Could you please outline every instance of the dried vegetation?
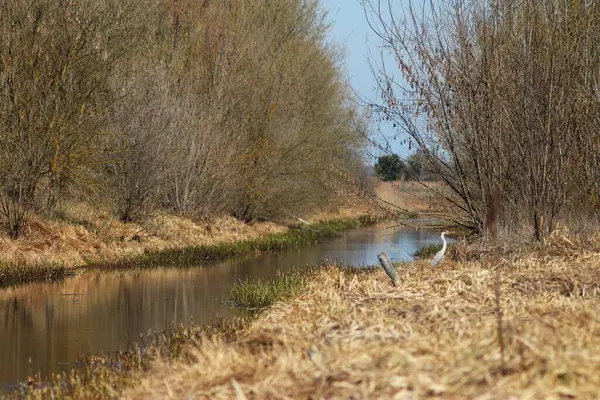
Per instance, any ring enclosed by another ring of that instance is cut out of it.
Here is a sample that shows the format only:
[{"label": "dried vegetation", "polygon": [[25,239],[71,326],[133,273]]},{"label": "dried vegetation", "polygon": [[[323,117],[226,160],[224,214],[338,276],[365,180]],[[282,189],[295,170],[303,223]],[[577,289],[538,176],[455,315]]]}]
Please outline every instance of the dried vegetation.
[{"label": "dried vegetation", "polygon": [[412,181],[392,181],[388,182],[376,180],[374,183],[374,193],[382,205],[386,206],[393,209],[407,210],[418,215],[420,214],[427,215],[438,213],[444,210],[444,205],[441,199],[433,195],[431,191],[428,187],[434,187],[441,190],[444,186],[444,183],[426,182],[426,186],[418,182]]},{"label": "dried vegetation", "polygon": [[139,386],[124,393],[124,398],[366,398],[455,397],[502,398],[510,396],[529,398],[595,397],[600,387],[600,290],[596,281],[600,270],[599,237],[577,242],[555,233],[544,247],[513,252],[495,250],[479,261],[453,260],[434,270],[425,261],[398,265],[402,284],[392,289],[383,270],[354,271],[332,267],[318,272],[304,291],[291,300],[277,303],[231,340],[216,337],[201,339],[190,351],[194,360],[186,363],[157,363]]}]

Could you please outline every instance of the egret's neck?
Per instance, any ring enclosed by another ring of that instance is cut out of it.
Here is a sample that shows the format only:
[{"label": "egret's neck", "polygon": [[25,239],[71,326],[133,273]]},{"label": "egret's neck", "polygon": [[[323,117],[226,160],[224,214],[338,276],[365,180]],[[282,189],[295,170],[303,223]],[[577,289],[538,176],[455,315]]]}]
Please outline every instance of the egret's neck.
[{"label": "egret's neck", "polygon": [[441,235],[441,238],[443,242],[442,251],[443,253],[446,250],[447,244],[445,237],[445,233],[444,231]]}]

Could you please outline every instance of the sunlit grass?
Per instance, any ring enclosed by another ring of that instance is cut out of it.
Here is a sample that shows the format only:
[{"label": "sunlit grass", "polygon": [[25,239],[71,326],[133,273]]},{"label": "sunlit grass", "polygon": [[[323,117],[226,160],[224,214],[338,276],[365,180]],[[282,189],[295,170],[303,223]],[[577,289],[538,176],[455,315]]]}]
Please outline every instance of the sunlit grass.
[{"label": "sunlit grass", "polygon": [[530,251],[515,249],[503,264],[449,258],[444,268],[433,268],[421,261],[405,264],[399,269],[402,285],[394,289],[381,268],[367,272],[340,271],[337,267],[320,269],[297,297],[274,304],[244,329],[238,340],[227,343],[216,341],[204,342],[195,353],[200,355],[197,363],[190,365],[156,365],[145,381],[123,395],[132,399],[186,397],[208,392],[214,398],[235,398],[237,393],[249,394],[254,398],[271,398],[275,381],[278,396],[284,398],[350,398],[358,393],[364,398],[562,398],[596,398],[600,385],[600,339],[595,333],[599,325],[597,310],[600,288],[597,279],[600,263],[598,245],[581,243],[575,239],[556,236],[546,248]]},{"label": "sunlit grass", "polygon": [[230,243],[224,243],[213,245],[192,246],[181,249],[171,249],[147,253],[108,264],[92,264],[89,266],[101,269],[138,268],[146,268],[160,266],[191,266],[220,261],[228,258],[258,253],[272,252],[314,244],[321,240],[329,240],[339,237],[345,231],[374,223],[378,220],[369,216],[356,219],[344,219],[318,223],[307,226],[299,226],[287,232],[268,235],[263,237]]}]

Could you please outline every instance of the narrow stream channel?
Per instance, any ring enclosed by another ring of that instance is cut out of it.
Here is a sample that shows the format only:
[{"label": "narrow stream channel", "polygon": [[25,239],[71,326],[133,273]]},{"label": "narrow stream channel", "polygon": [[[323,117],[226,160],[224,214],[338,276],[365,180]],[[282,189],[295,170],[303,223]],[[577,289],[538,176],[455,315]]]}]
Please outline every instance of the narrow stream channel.
[{"label": "narrow stream channel", "polygon": [[383,250],[394,260],[409,260],[416,249],[431,243],[440,243],[437,232],[373,228],[348,232],[338,239],[304,248],[275,254],[267,254],[244,260],[232,260],[213,265],[182,269],[170,268],[106,273],[90,272],[58,282],[50,283],[37,283],[0,290],[0,387],[6,389],[36,373],[46,376],[73,368],[73,363],[84,354],[113,351],[123,348],[129,343],[140,340],[140,334],[167,330],[175,324],[185,323],[208,324],[219,318],[228,318],[237,313],[225,304],[230,289],[234,283],[247,278],[267,278],[292,268],[315,264],[327,260],[356,265],[371,265],[377,263],[377,254]]}]

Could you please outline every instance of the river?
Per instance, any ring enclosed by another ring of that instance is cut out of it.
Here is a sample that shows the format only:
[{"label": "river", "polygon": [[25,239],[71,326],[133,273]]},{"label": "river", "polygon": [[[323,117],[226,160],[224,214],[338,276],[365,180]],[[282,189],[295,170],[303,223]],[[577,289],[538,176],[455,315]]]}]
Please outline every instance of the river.
[{"label": "river", "polygon": [[298,249],[190,268],[157,268],[145,270],[110,272],[88,272],[57,282],[40,282],[0,290],[0,387],[6,390],[38,372],[44,377],[50,374],[72,369],[75,361],[85,354],[107,352],[124,348],[128,343],[140,341],[140,335],[167,330],[175,324],[189,323],[206,324],[235,315],[237,311],[229,308],[226,303],[229,291],[234,283],[249,278],[270,278],[278,272],[327,261],[335,261],[356,266],[377,264],[377,253],[384,251],[394,260],[410,261],[415,250],[425,245],[440,242],[438,234],[432,231],[391,228],[366,228],[345,233],[341,238]]}]

